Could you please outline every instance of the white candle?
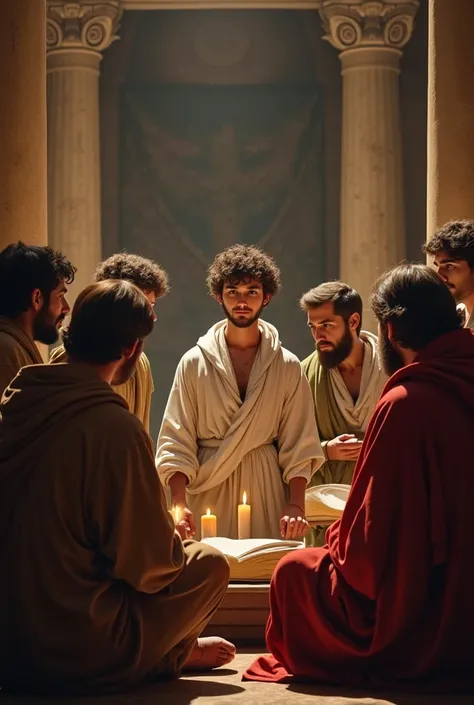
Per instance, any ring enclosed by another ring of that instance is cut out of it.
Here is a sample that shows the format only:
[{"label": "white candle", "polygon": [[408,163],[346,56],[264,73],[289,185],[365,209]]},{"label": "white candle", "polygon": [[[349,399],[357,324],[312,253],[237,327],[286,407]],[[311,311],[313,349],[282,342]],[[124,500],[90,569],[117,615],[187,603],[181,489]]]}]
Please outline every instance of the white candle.
[{"label": "white candle", "polygon": [[217,536],[217,519],[215,515],[211,513],[210,509],[207,509],[207,513],[201,516],[201,538],[211,538]]},{"label": "white candle", "polygon": [[243,503],[238,506],[238,539],[247,539],[251,538],[251,508],[249,504],[247,504],[247,496],[245,491],[243,494]]}]

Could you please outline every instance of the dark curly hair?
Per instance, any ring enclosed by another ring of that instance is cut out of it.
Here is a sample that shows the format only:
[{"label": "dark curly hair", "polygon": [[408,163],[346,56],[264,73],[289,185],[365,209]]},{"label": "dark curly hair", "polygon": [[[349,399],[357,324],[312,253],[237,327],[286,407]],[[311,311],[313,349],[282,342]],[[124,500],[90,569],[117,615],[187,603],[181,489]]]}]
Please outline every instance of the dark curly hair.
[{"label": "dark curly hair", "polygon": [[474,269],[474,220],[461,220],[449,222],[442,226],[428,241],[423,248],[424,252],[432,256],[445,251],[453,260],[465,260],[471,269]]},{"label": "dark curly hair", "polygon": [[9,245],[0,252],[0,315],[11,318],[15,318],[30,308],[32,295],[35,289],[40,290],[47,304],[52,291],[63,281],[67,284],[72,283],[75,277],[76,269],[72,264],[62,253],[47,246],[29,246],[20,241]]},{"label": "dark curly hair", "polygon": [[215,297],[222,294],[223,288],[226,282],[233,284],[255,280],[259,281],[262,285],[264,294],[273,296],[281,289],[280,271],[273,259],[256,246],[238,244],[230,247],[217,255],[208,270],[206,283],[210,294]]},{"label": "dark curly hair", "polygon": [[99,264],[95,272],[94,279],[97,282],[113,279],[130,281],[143,291],[153,291],[157,299],[166,295],[169,291],[169,281],[168,274],[154,261],[138,255],[121,252],[113,255]]}]

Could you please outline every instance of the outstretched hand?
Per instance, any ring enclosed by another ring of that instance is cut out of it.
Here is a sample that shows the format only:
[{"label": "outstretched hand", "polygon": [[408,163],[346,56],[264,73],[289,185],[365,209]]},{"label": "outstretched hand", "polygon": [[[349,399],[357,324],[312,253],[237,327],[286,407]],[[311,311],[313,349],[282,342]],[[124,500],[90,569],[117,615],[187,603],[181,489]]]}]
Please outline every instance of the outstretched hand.
[{"label": "outstretched hand", "polygon": [[358,458],[362,445],[362,441],[359,441],[354,434],[342,434],[328,442],[326,446],[326,452],[329,460],[356,461]]},{"label": "outstretched hand", "polygon": [[280,522],[280,526],[281,538],[289,540],[295,540],[302,539],[309,529],[309,525],[304,514],[299,506],[288,503],[283,512]]},{"label": "outstretched hand", "polygon": [[195,521],[191,510],[187,507],[181,506],[181,517],[179,522],[175,526],[176,529],[181,536],[182,540],[191,539],[195,536],[196,532]]}]

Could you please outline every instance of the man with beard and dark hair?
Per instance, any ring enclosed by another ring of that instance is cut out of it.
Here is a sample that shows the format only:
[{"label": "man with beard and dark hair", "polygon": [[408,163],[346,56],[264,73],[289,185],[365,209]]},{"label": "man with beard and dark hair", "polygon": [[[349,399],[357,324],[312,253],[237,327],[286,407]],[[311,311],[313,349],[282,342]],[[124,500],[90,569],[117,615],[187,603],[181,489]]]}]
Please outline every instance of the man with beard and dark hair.
[{"label": "man with beard and dark hair", "polygon": [[[100,263],[96,270],[94,277],[95,282],[113,279],[130,281],[141,289],[154,309],[157,300],[167,294],[169,290],[168,275],[155,261],[137,255],[123,252],[113,255]],[[147,355],[142,351],[137,361],[134,374],[123,384],[118,380],[113,380],[112,384],[116,392],[122,395],[127,402],[130,411],[141,420],[145,428],[149,433],[150,421],[151,400],[154,389],[153,379],[150,365]],[[50,358],[51,363],[61,362],[67,357],[63,346],[59,346],[52,351]]]},{"label": "man with beard and dark hair", "polygon": [[182,542],[183,523],[175,529],[155,467],[152,443],[141,422],[128,411],[126,401],[110,387],[113,379],[125,381],[133,374],[144,340],[152,331],[155,313],[144,295],[132,282],[108,280],[87,287],[77,298],[64,339],[67,356],[66,363],[25,367],[5,392],[0,427],[0,560],[3,568],[0,586],[0,684],[3,689],[19,692],[88,694],[120,690],[145,682],[176,676],[184,669],[205,670],[229,663],[234,658],[235,646],[218,637],[198,638],[226,592],[229,574],[228,561],[216,550],[195,542]]},{"label": "man with beard and dark hair", "polygon": [[433,258],[433,263],[439,274],[443,278],[465,316],[465,326],[474,329],[474,220],[462,220],[447,222],[430,238],[424,247],[424,251]]},{"label": "man with beard and dark hair", "polygon": [[67,290],[66,285],[73,282],[76,269],[61,253],[49,247],[29,246],[20,242],[7,246],[0,254],[0,398],[9,383],[24,365],[40,364],[44,361],[34,341],[48,345],[57,341],[59,328],[70,309],[65,297]]},{"label": "man with beard and dark hair", "polygon": [[160,478],[170,489],[172,504],[181,507],[189,523],[190,533],[200,535],[194,520],[210,508],[217,514],[219,535],[238,539],[237,508],[245,491],[251,506],[251,536],[262,538],[301,538],[308,529],[304,506],[306,485],[321,464],[323,457],[312,408],[311,393],[297,358],[281,346],[277,329],[258,317],[280,288],[280,273],[273,259],[254,246],[236,245],[217,255],[209,269],[207,283],[210,292],[222,307],[226,318],[213,326],[181,360],[178,366],[158,439],[156,460]]},{"label": "man with beard and dark hair", "polygon": [[258,659],[244,676],[249,679],[285,682],[300,680],[368,689],[450,691],[472,689],[473,652],[470,647],[474,625],[472,538],[472,519],[474,436],[471,429],[474,410],[474,335],[464,328],[452,294],[438,274],[425,265],[400,265],[381,277],[374,287],[371,305],[379,326],[381,355],[387,374],[391,374],[369,424],[354,475],[352,487],[341,519],[328,528],[326,547],[304,549],[283,559],[276,569],[270,591],[271,612],[266,634],[271,655]]},{"label": "man with beard and dark hair", "polygon": [[[305,293],[300,300],[300,306],[307,315],[307,322],[316,345],[316,350],[302,362],[302,369],[308,380],[312,391],[317,425],[325,457],[325,462],[311,480],[311,486],[326,484],[351,484],[354,470],[368,423],[387,378],[384,371],[380,369],[377,352],[377,337],[370,332],[361,330],[363,305],[360,295],[352,288],[339,280],[321,284]],[[306,535],[306,545],[324,545],[327,526],[316,526]]]}]

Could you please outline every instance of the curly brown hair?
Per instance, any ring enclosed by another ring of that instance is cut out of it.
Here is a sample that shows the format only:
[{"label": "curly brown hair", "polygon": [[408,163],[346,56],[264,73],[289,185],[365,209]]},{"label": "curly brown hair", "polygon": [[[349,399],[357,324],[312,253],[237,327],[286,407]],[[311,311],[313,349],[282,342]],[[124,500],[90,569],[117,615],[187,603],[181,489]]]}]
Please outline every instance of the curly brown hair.
[{"label": "curly brown hair", "polygon": [[458,220],[449,222],[440,227],[436,232],[423,247],[424,252],[433,257],[442,252],[446,252],[450,258],[451,257],[455,260],[463,260],[467,261],[470,268],[474,269],[474,220]]},{"label": "curly brown hair", "polygon": [[113,279],[130,281],[143,291],[150,291],[154,292],[157,299],[166,295],[169,291],[169,280],[167,272],[163,269],[154,261],[138,255],[121,252],[113,255],[99,264],[95,272],[94,279],[97,282]]},{"label": "curly brown hair", "polygon": [[273,259],[258,247],[244,244],[238,244],[230,247],[217,255],[208,270],[206,283],[210,294],[215,297],[222,294],[224,284],[228,282],[235,284],[255,280],[261,283],[265,295],[273,296],[281,289],[280,271]]}]

